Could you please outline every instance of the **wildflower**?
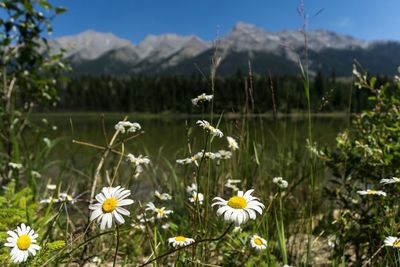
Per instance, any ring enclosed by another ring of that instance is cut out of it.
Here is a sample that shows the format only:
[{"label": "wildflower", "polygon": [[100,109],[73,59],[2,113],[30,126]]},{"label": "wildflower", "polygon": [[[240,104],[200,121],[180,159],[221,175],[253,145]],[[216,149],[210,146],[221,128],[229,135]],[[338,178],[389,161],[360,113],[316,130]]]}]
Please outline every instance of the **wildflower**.
[{"label": "wildflower", "polygon": [[166,230],[170,228],[170,224],[169,223],[165,223],[160,227],[165,230]]},{"label": "wildflower", "polygon": [[78,201],[76,200],[78,199],[76,199],[70,195],[66,193],[60,193],[59,196],[59,201],[64,202],[71,202],[69,203],[73,204]]},{"label": "wildflower", "polygon": [[395,247],[396,248],[400,248],[400,238],[392,236],[388,236],[390,237],[386,237],[384,241],[384,245],[387,246]]},{"label": "wildflower", "polygon": [[239,183],[242,181],[239,179],[228,179],[225,184],[225,187],[229,188],[235,191],[238,191],[239,189],[235,184]]},{"label": "wildflower", "polygon": [[153,212],[157,215],[156,216],[157,219],[168,218],[168,215],[174,212],[171,210],[166,210],[166,208],[164,207],[159,208],[155,207],[154,203],[150,202],[146,205],[146,210],[148,210]]},{"label": "wildflower", "polygon": [[165,200],[171,200],[172,198],[172,196],[167,193],[160,193],[156,190],[154,195],[161,200],[167,201]]},{"label": "wildflower", "polygon": [[208,122],[204,120],[199,120],[195,123],[197,124],[203,128],[203,129],[207,130],[214,136],[221,137],[219,138],[223,137],[223,132],[218,129],[214,127]]},{"label": "wildflower", "polygon": [[366,189],[368,190],[363,190],[357,191],[358,194],[363,195],[378,195],[384,196],[388,195],[384,192],[379,190],[370,189]]},{"label": "wildflower", "polygon": [[195,98],[194,97],[191,101],[194,106],[197,106],[199,102],[200,103],[203,103],[207,101],[211,101],[213,99],[213,95],[207,95],[204,93],[200,95]]},{"label": "wildflower", "polygon": [[253,235],[250,240],[250,243],[252,247],[258,250],[263,250],[267,248],[267,241],[263,238],[258,235]]},{"label": "wildflower", "polygon": [[197,204],[202,205],[204,200],[204,195],[201,193],[195,192],[197,191],[192,191],[192,194],[190,198],[189,196],[189,200],[191,203],[195,203]]},{"label": "wildflower", "polygon": [[47,198],[40,200],[41,205],[42,204],[46,203],[47,204],[51,203],[55,203],[59,202],[59,199],[51,197]]},{"label": "wildflower", "polygon": [[142,214],[138,215],[137,214],[137,219],[138,219],[140,223],[146,223],[151,222],[152,224],[155,220],[156,219],[152,216],[153,217],[146,217]]},{"label": "wildflower", "polygon": [[47,189],[51,190],[55,190],[57,186],[54,184],[49,184],[45,187],[47,187]]},{"label": "wildflower", "polygon": [[232,155],[232,152],[224,150],[219,150],[216,154],[215,152],[215,157],[218,159],[230,159]]},{"label": "wildflower", "polygon": [[238,145],[237,141],[233,138],[229,136],[226,137],[226,138],[228,142],[228,145],[229,149],[230,149],[234,151],[238,149],[239,148]]},{"label": "wildflower", "polygon": [[144,225],[140,223],[132,223],[131,225],[134,229],[144,231],[145,229],[145,225]]},{"label": "wildflower", "polygon": [[193,183],[192,184],[186,187],[186,190],[188,194],[192,194],[193,191],[197,191],[198,189],[197,184]]},{"label": "wildflower", "polygon": [[127,121],[119,121],[114,127],[116,131],[120,131],[121,133],[125,133],[127,127],[127,132],[135,133],[137,131],[141,129],[141,127],[139,123],[134,122],[134,123]]},{"label": "wildflower", "polygon": [[246,222],[250,219],[256,219],[256,211],[261,215],[265,206],[260,202],[258,198],[251,196],[253,189],[244,192],[239,190],[237,196],[233,196],[227,201],[219,197],[215,197],[213,200],[214,202],[212,206],[218,205],[219,207],[217,211],[217,215],[220,216],[224,215],[224,220],[227,221],[234,222],[236,226],[240,226],[242,224]]},{"label": "wildflower", "polygon": [[39,172],[35,171],[31,171],[31,173],[32,177],[37,178],[41,178],[42,176]]},{"label": "wildflower", "polygon": [[30,254],[35,255],[37,251],[41,249],[41,247],[35,243],[38,236],[32,228],[23,223],[13,231],[6,231],[9,236],[7,239],[7,243],[4,244],[4,246],[12,248],[10,255],[13,262],[16,263],[20,263],[25,262]]},{"label": "wildflower", "polygon": [[184,246],[188,245],[195,242],[195,240],[191,238],[189,238],[182,236],[177,236],[175,237],[169,238],[168,241],[173,247]]},{"label": "wildflower", "polygon": [[400,178],[394,177],[393,177],[389,179],[381,179],[380,183],[387,184],[398,183],[400,182]]},{"label": "wildflower", "polygon": [[146,156],[138,155],[140,156],[136,157],[132,154],[130,152],[127,156],[127,160],[131,162],[133,164],[137,166],[142,165],[148,165],[150,163],[150,159]]},{"label": "wildflower", "polygon": [[17,170],[21,170],[23,167],[23,165],[19,163],[10,162],[8,163],[9,167],[10,167]]},{"label": "wildflower", "polygon": [[50,148],[51,148],[53,144],[53,143],[49,138],[45,137],[44,136],[43,141],[49,149]]},{"label": "wildflower", "polygon": [[95,197],[98,203],[90,205],[89,209],[93,210],[90,219],[92,221],[96,219],[99,224],[101,229],[111,228],[114,220],[119,224],[123,224],[125,221],[122,215],[130,216],[130,212],[121,206],[125,206],[130,205],[135,202],[131,199],[125,199],[131,194],[130,190],[126,190],[118,185],[117,187],[103,187],[102,192],[96,195]]},{"label": "wildflower", "polygon": [[146,165],[150,164],[150,159],[146,156],[138,155],[140,156],[136,157],[132,154],[130,152],[127,156],[127,160],[134,164],[136,168],[135,169],[135,178],[136,178],[143,172],[143,168],[142,165]]},{"label": "wildflower", "polygon": [[274,179],[273,177],[273,181],[272,179],[273,183],[274,183],[282,189],[284,189],[288,187],[288,182],[281,177],[275,177]]}]

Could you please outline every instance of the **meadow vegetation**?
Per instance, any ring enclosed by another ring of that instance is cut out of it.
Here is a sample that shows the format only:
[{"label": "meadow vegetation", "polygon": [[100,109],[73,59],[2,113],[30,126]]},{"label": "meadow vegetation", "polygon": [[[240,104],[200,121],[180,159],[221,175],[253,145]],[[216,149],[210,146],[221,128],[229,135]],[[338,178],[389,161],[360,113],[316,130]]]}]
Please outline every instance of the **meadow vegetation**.
[{"label": "meadow vegetation", "polygon": [[[224,106],[217,99],[222,97],[216,75],[221,60],[217,50],[211,61],[210,75],[202,82],[203,90],[193,95],[186,95],[178,101],[187,108],[201,115],[195,123],[182,125],[182,131],[186,132],[187,144],[178,151],[176,160],[154,159],[129,149],[129,144],[142,141],[145,130],[134,118],[125,117],[115,122],[112,136],[108,135],[109,129],[103,129],[104,144],[93,143],[89,140],[75,140],[67,145],[92,149],[95,160],[82,169],[71,168],[61,160],[49,160],[49,153],[63,141],[46,137],[53,126],[45,120],[37,125],[30,120],[30,113],[57,102],[56,88],[62,71],[69,69],[61,61],[62,55],[48,56],[44,51],[46,44],[42,31],[51,31],[51,18],[65,10],[45,1],[1,0],[0,5],[9,17],[0,20],[2,71],[0,122],[0,171],[2,187],[0,191],[0,266],[261,266],[400,266],[397,187],[399,182],[400,78],[380,80],[354,67],[355,88],[368,97],[371,108],[355,115],[349,128],[338,134],[333,147],[314,143],[312,117],[318,88],[311,86],[307,65],[300,62],[299,70],[303,100],[302,104],[308,115],[308,139],[294,145],[276,144],[277,150],[270,150],[271,140],[266,140],[251,129],[250,116],[255,111],[253,77],[247,76],[240,99],[240,115],[234,124],[224,124]],[[143,181],[152,186],[143,188]],[[64,179],[67,175],[77,180]]]}]

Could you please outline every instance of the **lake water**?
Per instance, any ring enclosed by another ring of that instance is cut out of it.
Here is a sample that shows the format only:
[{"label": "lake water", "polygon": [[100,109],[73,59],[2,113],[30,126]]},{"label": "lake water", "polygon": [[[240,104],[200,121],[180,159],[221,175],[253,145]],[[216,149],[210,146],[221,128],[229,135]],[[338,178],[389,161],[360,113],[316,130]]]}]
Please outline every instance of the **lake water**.
[{"label": "lake water", "polygon": [[[105,138],[103,131],[103,118],[101,114],[70,114],[35,114],[32,119],[40,124],[43,117],[56,126],[57,130],[49,131],[47,135],[52,140],[59,140],[57,145],[50,155],[48,161],[56,160],[60,163],[44,171],[49,179],[53,182],[57,179],[76,179],[77,183],[85,179],[90,179],[99,160],[102,150],[72,143],[72,139],[91,143],[100,146],[106,146],[106,138],[110,140],[114,132],[114,125],[128,115],[128,120],[140,123],[144,133],[127,143],[125,147],[125,153],[140,154],[147,155],[152,160],[153,166],[167,160],[174,163],[177,158],[183,158],[187,156],[188,138],[188,129],[192,127],[190,139],[195,152],[201,150],[203,137],[203,130],[194,124],[200,118],[163,116],[151,118],[143,116],[124,114],[104,114],[104,127],[107,137]],[[271,117],[255,117],[249,119],[249,126],[250,138],[257,143],[261,143],[272,157],[279,150],[294,147],[305,150],[306,141],[308,134],[308,122],[305,116],[288,116],[275,119]],[[349,117],[344,116],[316,116],[312,118],[313,132],[313,139],[319,144],[325,144],[332,145],[338,132],[349,126]],[[239,139],[242,118],[224,118],[219,127],[224,133]],[[214,149],[227,149],[226,138],[215,140]],[[77,175],[72,175],[67,169],[72,171]],[[119,157],[115,157],[116,162]]]}]

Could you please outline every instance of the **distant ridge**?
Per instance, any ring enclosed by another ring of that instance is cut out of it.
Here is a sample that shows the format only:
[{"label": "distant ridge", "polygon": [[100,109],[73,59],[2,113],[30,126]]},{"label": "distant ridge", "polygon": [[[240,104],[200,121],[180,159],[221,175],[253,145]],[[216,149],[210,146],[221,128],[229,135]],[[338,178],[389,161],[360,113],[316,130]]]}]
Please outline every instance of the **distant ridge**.
[{"label": "distant ridge", "polygon": [[[63,48],[67,51],[65,55],[74,68],[74,75],[89,74],[129,75],[134,73],[153,74],[177,74],[188,75],[198,72],[197,67],[208,72],[214,48],[211,43],[203,40],[196,36],[182,36],[170,33],[159,35],[149,35],[143,41],[136,45],[127,40],[119,38],[111,33],[102,33],[90,30],[73,36],[67,36],[50,40],[49,44],[53,53]],[[292,74],[298,72],[297,66],[299,57],[304,52],[304,35],[299,31],[290,31],[270,32],[247,23],[238,22],[226,36],[222,37],[219,43],[219,53],[222,59],[219,71],[221,75],[234,75],[238,70],[247,71],[249,59],[255,73],[264,74],[271,72],[277,74]],[[392,41],[377,41],[369,42],[356,39],[352,37],[325,30],[314,30],[308,32],[308,46],[311,72],[315,72],[319,70],[326,73],[334,73],[338,76],[350,76],[354,59],[361,63],[364,67],[374,73],[391,75],[395,73],[400,62],[400,43]]]}]

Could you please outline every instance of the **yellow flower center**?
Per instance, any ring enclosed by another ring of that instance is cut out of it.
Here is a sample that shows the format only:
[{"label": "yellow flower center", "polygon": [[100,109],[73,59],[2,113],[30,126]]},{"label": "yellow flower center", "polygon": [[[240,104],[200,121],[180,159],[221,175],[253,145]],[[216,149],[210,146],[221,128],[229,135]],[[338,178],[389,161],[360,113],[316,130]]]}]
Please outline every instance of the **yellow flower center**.
[{"label": "yellow flower center", "polygon": [[17,247],[21,250],[26,250],[30,247],[31,243],[31,240],[29,236],[27,235],[22,235],[18,238],[17,243]]},{"label": "yellow flower center", "polygon": [[164,215],[165,213],[166,212],[162,209],[158,208],[155,209],[156,213],[157,213],[161,215]]},{"label": "yellow flower center", "polygon": [[105,200],[102,205],[102,209],[104,213],[109,213],[115,210],[117,206],[117,200],[114,198],[109,198]]},{"label": "yellow flower center", "polygon": [[257,245],[261,246],[263,243],[261,239],[262,238],[256,237],[254,239],[254,243]]},{"label": "yellow flower center", "polygon": [[186,239],[186,237],[182,236],[179,236],[175,237],[175,240],[179,242],[184,242]]},{"label": "yellow flower center", "polygon": [[378,191],[372,189],[368,189],[367,192],[369,194],[374,194]]},{"label": "yellow flower center", "polygon": [[393,247],[400,247],[400,239],[397,239],[397,240],[393,242]]},{"label": "yellow flower center", "polygon": [[235,197],[231,197],[228,202],[227,205],[235,209],[245,209],[243,208],[247,207],[247,202],[245,198],[238,196],[233,196]]}]

